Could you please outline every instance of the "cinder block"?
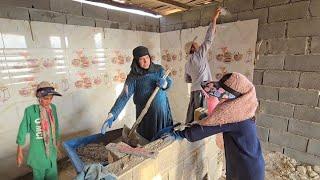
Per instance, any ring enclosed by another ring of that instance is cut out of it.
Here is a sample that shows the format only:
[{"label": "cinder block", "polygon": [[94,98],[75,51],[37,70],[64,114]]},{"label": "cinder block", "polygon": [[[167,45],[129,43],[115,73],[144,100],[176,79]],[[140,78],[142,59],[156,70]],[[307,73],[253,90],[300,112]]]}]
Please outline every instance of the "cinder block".
[{"label": "cinder block", "polygon": [[200,21],[200,16],[201,12],[200,9],[196,9],[192,10],[186,11],[182,13],[182,22],[196,21]]},{"label": "cinder block", "polygon": [[[32,0],[32,7],[36,9],[46,10],[50,10],[50,0]],[[27,1],[29,0],[25,0],[23,1]]]},{"label": "cinder block", "polygon": [[86,26],[90,26],[94,27],[95,25],[95,21],[94,19],[89,17],[79,16],[69,15],[68,13],[67,18],[67,24],[75,25]]},{"label": "cinder block", "polygon": [[188,22],[183,22],[182,25],[182,29],[194,28],[200,26],[199,22],[200,24],[200,21],[190,21]]},{"label": "cinder block", "polygon": [[257,125],[268,128],[281,131],[286,131],[287,129],[289,118],[288,118],[277,116],[261,113],[260,113],[256,115],[256,119]]},{"label": "cinder block", "polygon": [[288,37],[307,36],[319,36],[320,34],[320,30],[319,32],[320,26],[320,19],[315,19],[307,20],[303,19],[305,20],[301,20],[293,21],[288,23]]},{"label": "cinder block", "polygon": [[260,140],[263,141],[267,142],[268,140],[269,133],[269,129],[268,128],[260,127],[262,126],[257,126],[257,133]]},{"label": "cinder block", "polygon": [[204,7],[199,10],[201,10],[200,15],[201,19],[199,20],[201,20],[200,24],[203,26],[205,26],[209,24],[209,22],[211,19],[213,15],[213,13],[217,7],[217,4],[215,4],[208,6],[204,6]]},{"label": "cinder block", "polygon": [[296,135],[286,132],[282,132],[271,129],[270,131],[269,140],[272,143],[280,145],[291,148],[297,150],[305,152],[306,151],[308,139],[304,137]]},{"label": "cinder block", "polygon": [[17,7],[6,6],[2,7],[0,5],[0,18],[16,19],[19,20],[29,20],[29,13],[27,8],[23,8]]},{"label": "cinder block", "polygon": [[285,146],[284,153],[284,154],[301,162],[315,165],[320,165],[320,157],[307,153],[299,151],[289,148],[286,148]]},{"label": "cinder block", "polygon": [[306,49],[307,45],[307,38],[303,37],[297,37],[299,38],[280,39],[272,39],[268,40],[270,51],[271,54],[305,54]]},{"label": "cinder block", "polygon": [[284,38],[285,36],[285,32],[286,26],[284,22],[277,22],[279,23],[263,24],[259,25],[258,30],[258,39],[263,39],[280,38]]},{"label": "cinder block", "polygon": [[294,118],[302,120],[304,120],[312,122],[320,123],[320,108],[316,107],[305,106],[301,105],[297,105],[295,108],[294,113]]},{"label": "cinder block", "polygon": [[158,27],[160,26],[160,19],[158,18],[154,18],[146,16],[145,19],[145,23],[146,25],[150,25]]},{"label": "cinder block", "polygon": [[284,21],[288,20],[292,20],[304,18],[307,16],[309,3],[308,1],[303,1],[301,2],[293,3],[291,4],[278,6],[272,7],[269,8],[269,18],[268,22]]},{"label": "cinder block", "polygon": [[264,72],[263,81],[263,85],[273,86],[282,87],[298,87],[300,72],[286,71],[273,71],[269,70],[271,71],[266,71]]},{"label": "cinder block", "polygon": [[66,15],[62,13],[55,12],[43,10],[31,9],[29,9],[29,10],[31,21],[35,21],[48,22],[57,23],[66,24]]},{"label": "cinder block", "polygon": [[220,16],[217,21],[218,24],[233,22],[236,22],[238,19],[238,15],[235,13],[230,14],[232,15],[224,16]]},{"label": "cinder block", "polygon": [[320,72],[320,59],[319,61],[320,55],[302,55],[298,56],[288,55],[285,59],[285,64],[284,68],[285,70],[302,71],[315,71]]},{"label": "cinder block", "polygon": [[300,135],[306,137],[311,138],[320,139],[320,124],[318,123],[311,122],[302,120],[291,119],[290,118],[289,123],[288,131],[292,133]]},{"label": "cinder block", "polygon": [[145,16],[140,15],[130,14],[129,17],[129,22],[133,24],[146,25],[146,20]]},{"label": "cinder block", "polygon": [[311,46],[311,53],[314,54],[320,54],[320,37],[312,37]]},{"label": "cinder block", "polygon": [[256,89],[257,97],[263,99],[278,100],[279,90],[279,88],[272,87],[268,86],[256,85],[255,87]]},{"label": "cinder block", "polygon": [[224,5],[232,12],[239,12],[253,9],[253,0],[224,0]]},{"label": "cinder block", "polygon": [[82,6],[83,10],[82,9],[83,13],[83,16],[90,17],[94,18],[107,20],[108,18],[108,13],[106,8],[99,7],[87,4],[83,4]]},{"label": "cinder block", "polygon": [[278,102],[278,101],[260,100],[260,103],[259,110],[261,113],[274,115],[286,117],[293,117],[294,107],[294,105],[286,103]]},{"label": "cinder block", "polygon": [[95,21],[96,27],[109,28],[111,27],[112,21],[105,20],[101,19],[95,19]]},{"label": "cinder block", "polygon": [[70,0],[50,0],[50,7],[52,11],[64,13],[75,15],[77,15],[81,16],[82,14],[82,3]]},{"label": "cinder block", "polygon": [[255,19],[259,19],[259,24],[263,24],[267,22],[268,14],[268,8],[262,8],[264,9],[259,9],[238,13],[238,20],[246,20]]},{"label": "cinder block", "polygon": [[320,1],[318,0],[311,0],[310,8],[311,16],[320,16]]},{"label": "cinder block", "polygon": [[113,10],[108,9],[108,20],[121,23],[128,23],[130,22],[129,13]]},{"label": "cinder block", "polygon": [[265,151],[274,152],[283,152],[283,147],[279,145],[275,144],[273,144],[269,142],[260,141],[261,146],[263,151],[264,151],[265,154],[267,152]]},{"label": "cinder block", "polygon": [[263,76],[263,72],[265,71],[259,70],[254,70],[253,79],[253,83],[256,85],[261,85],[262,84]]},{"label": "cinder block", "polygon": [[160,24],[163,25],[172,25],[177,24],[182,22],[182,13],[175,13],[168,15],[161,18],[160,20]]},{"label": "cinder block", "polygon": [[259,56],[259,59],[256,60],[255,68],[258,69],[276,69],[280,70],[283,69],[284,65],[284,61],[285,57],[284,55],[280,55],[278,56]]},{"label": "cinder block", "polygon": [[320,88],[320,81],[316,81],[320,79],[320,73],[310,72],[303,72],[301,75],[299,86],[300,88],[309,89],[315,89],[319,90]]},{"label": "cinder block", "polygon": [[256,8],[260,8],[273,6],[278,5],[289,3],[290,0],[255,0],[254,3],[254,7]]},{"label": "cinder block", "polygon": [[[270,53],[269,50],[268,41],[266,40],[262,40],[262,43],[261,43],[259,51],[259,55],[266,55]],[[258,45],[258,42],[257,43]]]},{"label": "cinder block", "polygon": [[317,106],[319,97],[319,91],[313,90],[309,90],[294,88],[280,88],[279,95],[279,101],[295,104],[308,105],[313,106]]},{"label": "cinder block", "polygon": [[311,139],[310,138],[308,145],[307,152],[311,154],[316,155],[320,157],[320,142],[319,140]]},{"label": "cinder block", "polygon": [[1,1],[0,2],[0,6],[2,7],[6,6],[17,7],[24,7],[31,8],[32,6],[32,4],[33,0],[3,0]]}]

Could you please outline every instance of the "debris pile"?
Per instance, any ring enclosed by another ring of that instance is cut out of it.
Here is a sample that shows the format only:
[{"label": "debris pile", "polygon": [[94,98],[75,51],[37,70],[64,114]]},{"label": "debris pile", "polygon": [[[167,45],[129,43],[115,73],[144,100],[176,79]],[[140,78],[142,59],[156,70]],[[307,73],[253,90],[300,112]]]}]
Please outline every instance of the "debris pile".
[{"label": "debris pile", "polygon": [[294,159],[286,156],[278,152],[273,152],[265,155],[266,171],[266,180],[320,180],[320,166],[315,166],[317,165],[311,166],[312,165],[303,164],[298,162]]}]

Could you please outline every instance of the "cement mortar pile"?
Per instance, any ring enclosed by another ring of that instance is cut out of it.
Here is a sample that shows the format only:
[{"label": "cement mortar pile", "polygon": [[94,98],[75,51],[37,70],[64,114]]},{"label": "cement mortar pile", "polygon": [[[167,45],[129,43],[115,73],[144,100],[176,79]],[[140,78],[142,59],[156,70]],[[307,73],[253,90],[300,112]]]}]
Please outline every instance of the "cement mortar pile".
[{"label": "cement mortar pile", "polygon": [[104,144],[96,144],[92,143],[92,144],[85,145],[87,146],[77,148],[77,154],[80,156],[81,160],[85,162],[85,164],[107,162],[108,158],[107,157],[107,152],[108,152],[105,147]]},{"label": "cement mortar pile", "polygon": [[315,166],[304,164],[298,162],[294,159],[286,156],[278,152],[275,153],[273,152],[265,155],[266,171],[266,180],[320,180],[320,167],[315,165]]}]

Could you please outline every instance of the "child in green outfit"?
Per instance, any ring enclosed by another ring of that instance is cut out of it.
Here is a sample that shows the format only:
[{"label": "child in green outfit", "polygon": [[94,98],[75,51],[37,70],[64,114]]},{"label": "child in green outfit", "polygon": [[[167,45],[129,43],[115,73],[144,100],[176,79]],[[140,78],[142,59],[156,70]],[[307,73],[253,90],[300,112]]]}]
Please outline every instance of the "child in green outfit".
[{"label": "child in green outfit", "polygon": [[39,104],[35,104],[30,106],[26,108],[24,112],[24,116],[21,122],[18,133],[16,143],[18,144],[17,153],[17,165],[20,167],[24,159],[22,146],[25,144],[25,137],[28,132],[30,135],[30,143],[29,154],[27,160],[27,164],[32,168],[33,174],[33,179],[38,180],[48,179],[49,180],[58,180],[57,161],[57,155],[59,150],[58,146],[59,132],[59,126],[56,109],[55,105],[51,103],[53,96],[60,96],[62,95],[55,91],[53,86],[49,83],[44,81],[37,86],[36,95],[38,99]]}]

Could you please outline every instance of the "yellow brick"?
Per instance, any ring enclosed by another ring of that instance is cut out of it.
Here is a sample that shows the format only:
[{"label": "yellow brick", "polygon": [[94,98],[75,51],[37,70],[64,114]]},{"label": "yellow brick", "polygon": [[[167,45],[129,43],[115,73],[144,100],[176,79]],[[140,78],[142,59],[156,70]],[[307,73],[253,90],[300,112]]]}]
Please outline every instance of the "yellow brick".
[{"label": "yellow brick", "polygon": [[181,180],[183,179],[183,175],[182,177],[184,171],[185,171],[183,166],[183,162],[182,162],[178,164],[177,165],[177,166],[170,168],[169,173],[169,180]]},{"label": "yellow brick", "polygon": [[132,180],[133,178],[133,171],[131,170],[129,171],[128,171],[121,175],[116,179],[120,180]]},{"label": "yellow brick", "polygon": [[152,159],[146,159],[137,166],[132,170],[133,172],[133,179],[136,180],[151,180],[154,176],[158,175],[157,174],[156,170],[158,169],[156,164],[156,160]]}]

